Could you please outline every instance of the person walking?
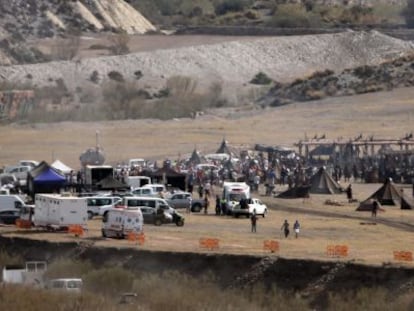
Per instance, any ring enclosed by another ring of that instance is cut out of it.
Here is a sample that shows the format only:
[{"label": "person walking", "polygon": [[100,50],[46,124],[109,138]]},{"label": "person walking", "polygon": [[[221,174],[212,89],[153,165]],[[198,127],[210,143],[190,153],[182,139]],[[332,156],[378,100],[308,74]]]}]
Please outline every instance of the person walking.
[{"label": "person walking", "polygon": [[295,238],[298,238],[300,230],[300,222],[299,224],[298,220],[296,220],[293,226],[293,228],[295,232]]},{"label": "person walking", "polygon": [[256,229],[257,219],[256,210],[253,210],[253,212],[250,218],[251,222],[251,231],[252,233],[256,233]]},{"label": "person walking", "polygon": [[282,225],[281,230],[283,230],[285,237],[286,238],[288,238],[290,232],[289,227],[290,226],[287,220],[286,219]]}]

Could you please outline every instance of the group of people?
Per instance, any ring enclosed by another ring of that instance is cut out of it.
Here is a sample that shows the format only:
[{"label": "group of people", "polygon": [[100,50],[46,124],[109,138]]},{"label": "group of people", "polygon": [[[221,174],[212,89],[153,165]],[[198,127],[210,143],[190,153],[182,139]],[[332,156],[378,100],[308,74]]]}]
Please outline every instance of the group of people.
[{"label": "group of people", "polygon": [[[258,219],[256,214],[254,210],[251,216],[250,215],[251,227],[251,231],[252,233],[256,233],[257,225],[257,219]],[[288,238],[290,234],[290,225],[288,221],[289,220],[285,220],[282,225],[281,229],[283,232],[285,238]],[[295,238],[298,238],[300,232],[301,226],[298,220],[296,220],[293,225],[293,229],[295,233]]]}]

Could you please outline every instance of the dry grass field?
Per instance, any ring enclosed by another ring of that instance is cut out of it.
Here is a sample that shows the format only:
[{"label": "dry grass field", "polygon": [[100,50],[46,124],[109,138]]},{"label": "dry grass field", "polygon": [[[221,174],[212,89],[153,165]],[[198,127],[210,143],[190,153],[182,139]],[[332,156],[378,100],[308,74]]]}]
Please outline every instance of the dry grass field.
[{"label": "dry grass field", "polygon": [[167,157],[174,159],[190,155],[194,148],[205,154],[216,151],[224,137],[231,145],[247,148],[253,148],[255,143],[291,146],[306,136],[311,137],[324,134],[330,139],[341,137],[345,140],[357,136],[361,133],[365,136],[373,135],[377,138],[399,138],[413,131],[414,107],[414,88],[403,88],[391,92],[375,93],[349,97],[331,98],[313,102],[297,103],[277,108],[259,109],[244,107],[211,111],[196,119],[177,119],[168,121],[152,120],[129,120],[112,122],[80,123],[67,122],[51,124],[33,124],[4,126],[0,127],[0,166],[13,164],[22,159],[45,160],[50,163],[55,159],[59,159],[76,170],[80,167],[79,156],[85,149],[96,146],[96,132],[99,131],[99,144],[103,149],[108,163],[114,163],[137,157],[162,160]]},{"label": "dry grass field", "polygon": [[[310,200],[296,199],[281,199],[261,196],[270,208],[268,217],[258,219],[257,233],[250,233],[250,220],[245,218],[235,218],[228,216],[216,216],[211,207],[208,214],[182,212],[187,220],[183,228],[171,224],[159,226],[145,225],[146,240],[143,246],[127,240],[106,239],[101,237],[101,218],[89,220],[87,233],[82,238],[77,238],[70,234],[41,232],[35,230],[30,232],[18,231],[12,226],[0,227],[0,233],[4,236],[22,236],[35,239],[45,239],[58,242],[72,241],[76,240],[93,242],[95,246],[130,247],[153,251],[222,253],[258,255],[256,256],[272,255],[287,258],[323,260],[338,260],[338,258],[331,258],[326,255],[327,245],[348,245],[350,254],[341,260],[370,265],[392,264],[413,267],[413,263],[396,262],[393,258],[393,251],[413,251],[414,234],[414,212],[410,210],[401,210],[397,207],[386,207],[384,212],[379,213],[375,221],[369,212],[356,212],[357,203],[348,203],[345,194],[336,195],[312,195]],[[298,239],[294,238],[293,229],[287,239],[283,238],[280,228],[286,218],[292,226],[296,218],[301,223],[302,229]],[[363,200],[382,185],[378,184],[354,184],[355,197],[359,200]],[[220,242],[219,249],[211,251],[200,248],[199,238],[217,238]],[[280,250],[273,254],[263,249],[264,240],[275,240],[279,242]],[[323,204],[328,198],[343,206],[335,206]],[[410,189],[406,189],[406,193],[410,193]]]}]

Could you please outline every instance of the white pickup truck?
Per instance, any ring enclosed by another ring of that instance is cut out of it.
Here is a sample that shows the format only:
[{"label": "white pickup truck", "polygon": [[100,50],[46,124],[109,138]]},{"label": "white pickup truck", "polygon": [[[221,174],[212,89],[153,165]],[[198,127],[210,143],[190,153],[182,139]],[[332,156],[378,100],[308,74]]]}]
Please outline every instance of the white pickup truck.
[{"label": "white pickup truck", "polygon": [[264,218],[267,214],[267,207],[260,199],[256,198],[249,198],[251,199],[246,199],[245,202],[244,206],[240,206],[244,204],[238,204],[233,208],[232,215],[237,218],[241,215],[248,217],[255,212],[256,215],[262,215]]}]

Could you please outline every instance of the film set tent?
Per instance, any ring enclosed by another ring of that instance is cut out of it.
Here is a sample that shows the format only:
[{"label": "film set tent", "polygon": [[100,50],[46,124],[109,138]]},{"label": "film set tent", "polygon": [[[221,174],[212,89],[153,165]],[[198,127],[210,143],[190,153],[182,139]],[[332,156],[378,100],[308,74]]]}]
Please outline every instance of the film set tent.
[{"label": "film set tent", "polygon": [[309,193],[320,194],[338,194],[342,192],[342,188],[341,187],[326,171],[324,167],[321,167],[316,174],[313,175],[310,180],[310,184]]},{"label": "film set tent", "polygon": [[375,199],[381,205],[395,206],[399,206],[403,209],[414,209],[413,203],[408,201],[408,199],[404,197],[403,192],[399,189],[397,187],[393,182],[391,178],[387,178],[383,185],[375,192],[368,198],[360,203],[356,211],[372,211],[372,205]]},{"label": "film set tent", "polygon": [[57,170],[66,175],[70,174],[70,173],[74,170],[59,160],[55,160],[50,166]]},{"label": "film set tent", "polygon": [[184,191],[185,191],[186,181],[186,174],[176,172],[176,171],[167,165],[164,165],[163,167],[153,172],[151,172],[147,171],[142,174],[149,177],[150,177],[154,184],[155,183],[159,183],[170,186],[173,188],[178,188]]},{"label": "film set tent", "polygon": [[295,186],[277,195],[277,198],[284,198],[288,199],[299,198],[305,198],[309,197],[309,192],[310,186],[300,185],[299,186]]},{"label": "film set tent", "polygon": [[61,189],[65,186],[66,182],[66,177],[61,173],[44,161],[42,161],[39,165],[35,167],[28,173],[27,178],[27,183],[28,193],[33,196],[36,193],[59,193]]}]

